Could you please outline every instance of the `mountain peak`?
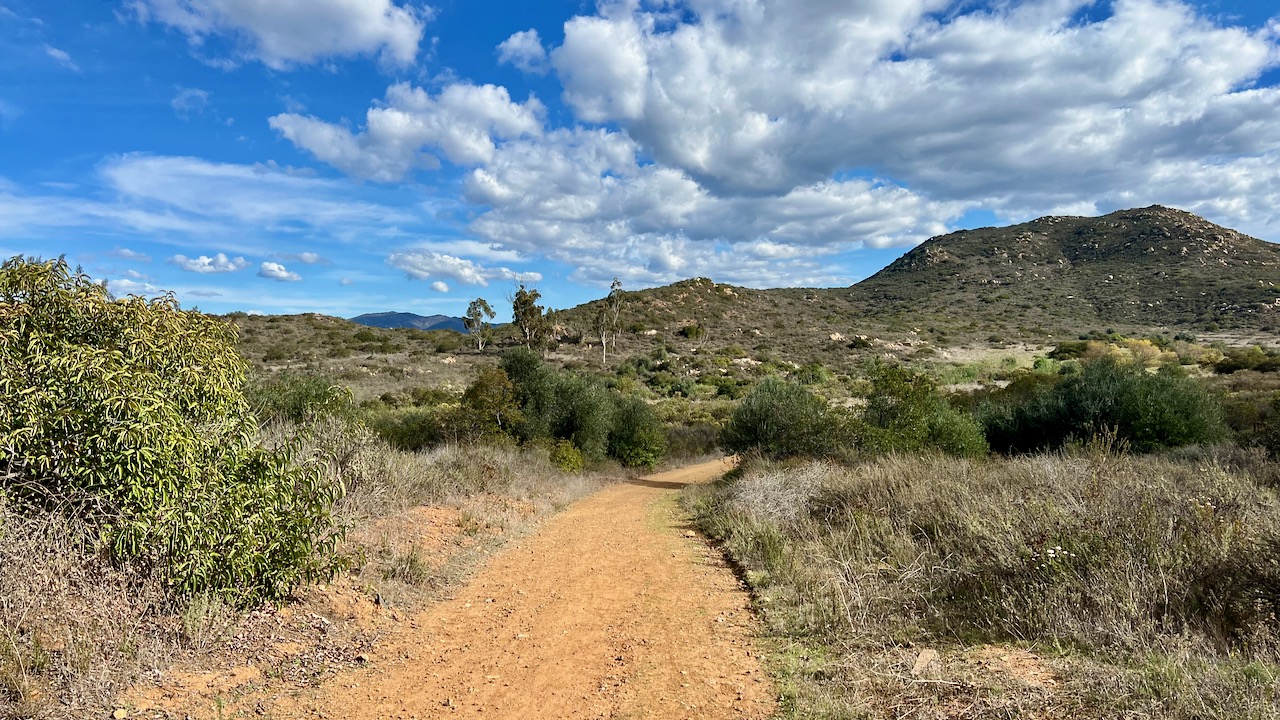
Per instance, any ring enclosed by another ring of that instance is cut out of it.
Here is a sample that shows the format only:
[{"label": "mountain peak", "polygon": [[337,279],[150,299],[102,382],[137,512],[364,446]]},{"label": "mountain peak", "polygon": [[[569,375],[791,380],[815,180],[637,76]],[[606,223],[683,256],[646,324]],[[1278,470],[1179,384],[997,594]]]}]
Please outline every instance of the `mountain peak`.
[{"label": "mountain peak", "polygon": [[893,304],[899,312],[957,312],[966,306],[990,322],[1007,321],[1009,316],[1041,317],[1060,327],[1115,323],[1155,326],[1186,324],[1250,325],[1275,323],[1280,280],[1280,247],[1215,224],[1183,210],[1157,205],[1117,211],[1101,217],[1050,216],[1013,226],[962,231],[931,238],[852,290],[877,305]]}]

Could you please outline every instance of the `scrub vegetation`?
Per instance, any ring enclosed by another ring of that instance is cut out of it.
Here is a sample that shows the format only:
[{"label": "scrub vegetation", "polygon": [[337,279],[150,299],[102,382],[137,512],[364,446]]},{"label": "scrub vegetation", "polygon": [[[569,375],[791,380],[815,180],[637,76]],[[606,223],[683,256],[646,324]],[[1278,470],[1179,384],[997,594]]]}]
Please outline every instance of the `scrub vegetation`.
[{"label": "scrub vegetation", "polygon": [[[1146,282],[1117,231],[1205,229],[1182,214],[1157,208],[1115,217],[1095,238],[1087,223],[1031,223],[1009,236],[976,231],[924,244],[859,289],[759,291],[695,279],[652,290],[626,291],[616,282],[602,300],[569,310],[545,310],[535,287],[522,287],[516,325],[490,325],[492,306],[478,297],[468,318],[477,333],[369,328],[320,315],[213,317],[180,308],[173,299],[116,298],[62,261],[9,260],[0,273],[0,715],[48,717],[102,714],[119,690],[139,677],[240,635],[261,608],[294,603],[318,584],[346,579],[366,598],[407,605],[461,577],[459,561],[385,530],[419,511],[449,509],[450,529],[488,548],[614,478],[723,453],[738,454],[741,467],[715,486],[686,490],[685,507],[740,567],[771,635],[769,656],[791,717],[1280,717],[1280,349],[1274,344],[1274,313],[1248,276],[1249,292],[1189,265],[1177,270],[1201,294],[1132,307],[1130,294]],[[1227,246],[1249,270],[1271,267],[1273,249],[1231,234]],[[1105,273],[1128,279],[1078,306],[1064,301]],[[1073,256],[1065,226],[1093,238],[1096,257]],[[1035,292],[1017,283],[1040,271]]]}]

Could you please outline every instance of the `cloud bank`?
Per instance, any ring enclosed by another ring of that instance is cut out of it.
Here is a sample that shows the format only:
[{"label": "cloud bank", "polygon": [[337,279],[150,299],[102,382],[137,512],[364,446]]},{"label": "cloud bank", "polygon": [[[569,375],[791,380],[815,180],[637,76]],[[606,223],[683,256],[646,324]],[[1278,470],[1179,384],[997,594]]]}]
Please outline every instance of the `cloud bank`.
[{"label": "cloud bank", "polygon": [[129,4],[140,21],[161,23],[183,33],[194,47],[201,48],[210,38],[221,37],[236,43],[238,57],[259,61],[273,69],[281,70],[334,57],[375,56],[387,63],[404,67],[414,62],[430,11],[387,0],[160,0],[133,0]]},{"label": "cloud bank", "polygon": [[[860,247],[907,246],[946,230],[969,210],[986,209],[1009,221],[1059,211],[1090,213],[1156,202],[1173,204],[1266,237],[1280,232],[1280,89],[1259,81],[1280,66],[1280,21],[1252,30],[1227,26],[1178,1],[1117,0],[1105,17],[1087,0],[1048,0],[982,5],[926,0],[867,3],[695,0],[683,3],[603,3],[597,14],[569,19],[561,46],[547,49],[534,30],[514,34],[496,48],[498,59],[531,73],[553,70],[575,122],[565,127],[549,127],[537,98],[514,103],[504,88],[457,83],[433,93],[404,84],[393,85],[359,131],[317,118],[284,113],[270,121],[282,136],[353,177],[392,183],[443,161],[464,169],[464,198],[478,210],[469,232],[490,248],[551,259],[575,267],[578,280],[603,283],[613,276],[648,285],[698,274],[749,284],[838,284],[853,280],[831,270],[830,257]],[[448,277],[471,285],[487,279],[462,256],[402,252],[388,261],[413,275]]]}]

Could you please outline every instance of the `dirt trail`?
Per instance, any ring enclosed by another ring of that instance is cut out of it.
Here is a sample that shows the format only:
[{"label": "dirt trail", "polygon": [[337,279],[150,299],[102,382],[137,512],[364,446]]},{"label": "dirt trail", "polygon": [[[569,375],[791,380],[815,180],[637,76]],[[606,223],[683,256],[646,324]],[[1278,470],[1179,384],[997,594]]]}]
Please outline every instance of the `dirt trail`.
[{"label": "dirt trail", "polygon": [[455,596],[404,622],[373,651],[367,668],[342,673],[313,691],[259,703],[258,711],[270,717],[397,718],[481,717],[490,718],[765,718],[773,712],[773,689],[754,656],[752,619],[744,591],[716,552],[686,530],[675,503],[675,494],[684,484],[708,481],[726,470],[722,462],[713,462],[655,475],[598,492],[548,521],[537,533],[497,553]]}]

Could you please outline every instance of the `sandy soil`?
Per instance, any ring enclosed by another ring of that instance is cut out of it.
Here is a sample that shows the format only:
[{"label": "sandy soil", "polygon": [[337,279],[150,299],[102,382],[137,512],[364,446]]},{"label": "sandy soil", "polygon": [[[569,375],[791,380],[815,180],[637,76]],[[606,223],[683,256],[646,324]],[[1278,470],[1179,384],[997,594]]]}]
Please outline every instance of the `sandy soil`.
[{"label": "sandy soil", "polygon": [[[402,619],[363,657],[366,667],[342,671],[318,687],[266,694],[245,686],[236,690],[233,712],[280,718],[434,718],[451,717],[520,718],[766,718],[773,712],[775,692],[754,655],[755,622],[744,590],[716,550],[687,528],[675,504],[675,493],[686,484],[707,481],[727,470],[719,461],[650,476],[596,493],[546,522],[538,532],[500,551],[449,599]],[[197,694],[180,712],[195,718],[223,716],[225,701]],[[182,699],[172,686],[145,694],[172,714]],[[147,709],[141,701],[130,715]]]}]

